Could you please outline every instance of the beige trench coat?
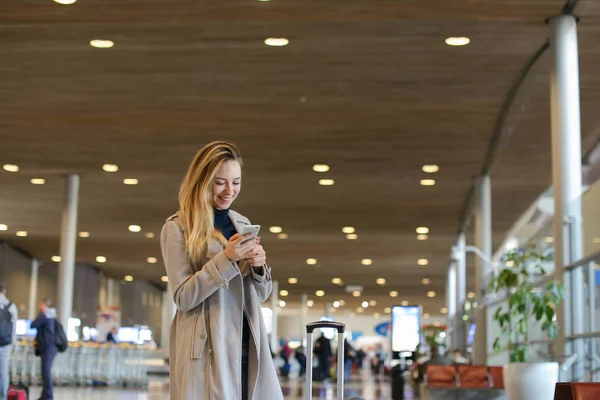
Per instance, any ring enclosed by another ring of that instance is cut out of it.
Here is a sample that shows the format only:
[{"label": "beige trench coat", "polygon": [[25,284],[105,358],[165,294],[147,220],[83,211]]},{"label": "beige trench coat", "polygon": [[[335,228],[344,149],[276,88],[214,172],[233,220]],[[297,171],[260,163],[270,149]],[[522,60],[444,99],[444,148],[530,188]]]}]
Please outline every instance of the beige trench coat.
[{"label": "beige trench coat", "polygon": [[[183,233],[176,214],[168,218],[161,231],[161,247],[169,284],[177,310],[170,329],[170,400],[241,400],[242,309],[245,309],[251,331],[249,365],[249,400],[284,400],[271,355],[260,303],[266,300],[272,291],[272,285],[270,267],[264,266],[262,275],[255,273],[246,262],[230,262],[224,254],[222,245],[214,239],[209,242],[206,257],[198,267],[191,265],[185,252]],[[230,209],[229,215],[238,233],[241,225],[250,224],[249,219]]]}]

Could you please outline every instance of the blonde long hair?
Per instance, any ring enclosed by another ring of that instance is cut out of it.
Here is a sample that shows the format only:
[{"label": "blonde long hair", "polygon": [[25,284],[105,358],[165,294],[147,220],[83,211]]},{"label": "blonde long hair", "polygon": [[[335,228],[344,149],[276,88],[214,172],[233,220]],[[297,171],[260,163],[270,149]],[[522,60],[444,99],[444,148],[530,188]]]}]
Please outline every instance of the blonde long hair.
[{"label": "blonde long hair", "polygon": [[186,252],[192,264],[198,263],[204,256],[209,239],[214,238],[224,245],[228,242],[221,233],[214,228],[214,214],[212,200],[212,186],[215,175],[225,161],[235,160],[242,164],[241,154],[236,146],[232,143],[224,141],[216,141],[208,144],[198,151],[189,167],[180,187],[179,196],[179,217],[184,235]]}]

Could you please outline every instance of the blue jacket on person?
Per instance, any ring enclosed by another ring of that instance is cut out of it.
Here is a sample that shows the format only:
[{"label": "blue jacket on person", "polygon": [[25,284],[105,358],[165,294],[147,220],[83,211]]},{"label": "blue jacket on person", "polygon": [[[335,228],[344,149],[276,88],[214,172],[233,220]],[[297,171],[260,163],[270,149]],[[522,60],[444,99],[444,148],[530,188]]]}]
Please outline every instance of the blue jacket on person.
[{"label": "blue jacket on person", "polygon": [[56,350],[56,346],[54,341],[56,328],[56,309],[51,308],[46,312],[41,312],[31,324],[31,328],[37,329],[36,339],[36,349],[40,352],[44,352],[48,350]]}]

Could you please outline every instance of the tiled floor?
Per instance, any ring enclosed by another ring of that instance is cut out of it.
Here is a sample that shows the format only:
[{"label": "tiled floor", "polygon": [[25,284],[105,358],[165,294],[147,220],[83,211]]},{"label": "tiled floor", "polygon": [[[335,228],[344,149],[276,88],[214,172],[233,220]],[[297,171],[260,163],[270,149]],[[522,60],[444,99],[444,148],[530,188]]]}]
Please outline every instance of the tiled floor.
[{"label": "tiled floor", "polygon": [[[73,388],[59,387],[55,388],[54,400],[106,400],[110,399],[129,400],[168,400],[168,380],[161,378],[152,378],[146,390],[103,388]],[[364,373],[362,376],[354,376],[351,382],[345,385],[344,399],[349,399],[355,396],[361,396],[366,400],[391,400],[390,383],[386,380],[382,381]],[[304,379],[292,379],[281,382],[285,400],[304,400]],[[315,384],[313,391],[313,399],[328,400],[335,400],[336,391],[335,384],[328,383],[324,384]],[[32,387],[29,399],[36,399],[40,397],[41,387]],[[410,400],[415,399],[410,388],[405,387],[405,399]]]}]

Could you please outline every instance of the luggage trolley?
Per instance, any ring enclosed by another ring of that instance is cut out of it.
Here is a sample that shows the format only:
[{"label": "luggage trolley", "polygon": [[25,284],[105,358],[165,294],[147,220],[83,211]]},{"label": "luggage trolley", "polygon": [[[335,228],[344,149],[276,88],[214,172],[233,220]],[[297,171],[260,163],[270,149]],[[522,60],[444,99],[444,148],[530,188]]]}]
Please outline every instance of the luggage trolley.
[{"label": "luggage trolley", "polygon": [[321,328],[332,328],[336,329],[338,333],[337,366],[337,400],[343,400],[344,394],[344,339],[345,325],[339,322],[321,321],[317,321],[307,324],[306,328],[307,332],[307,346],[306,369],[305,398],[307,400],[312,400],[312,382],[313,350],[314,346],[313,341],[313,330]]}]

